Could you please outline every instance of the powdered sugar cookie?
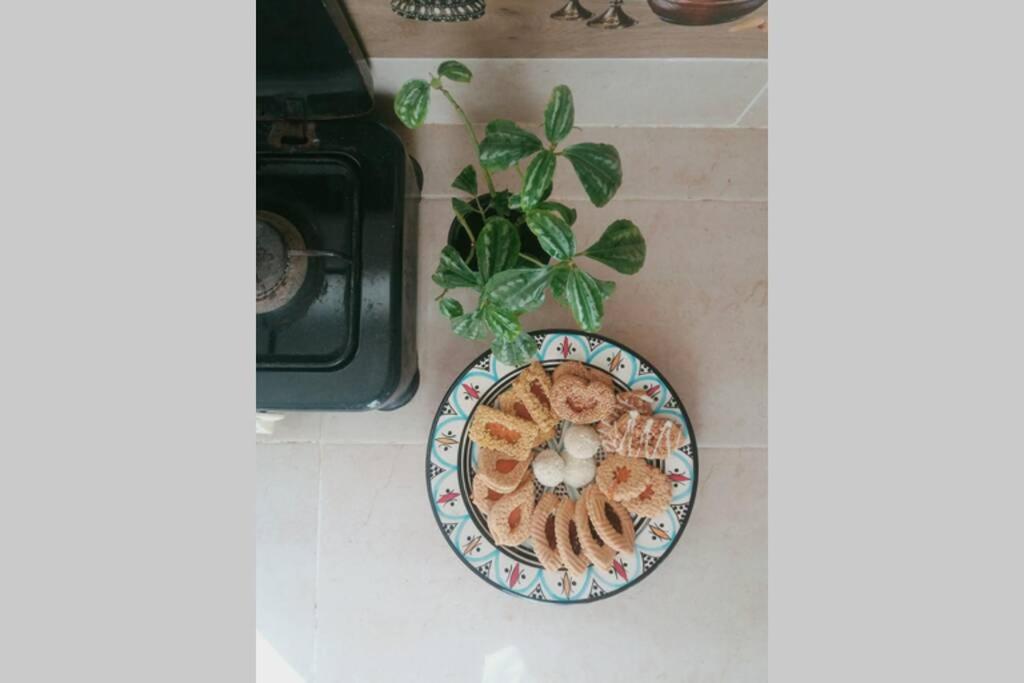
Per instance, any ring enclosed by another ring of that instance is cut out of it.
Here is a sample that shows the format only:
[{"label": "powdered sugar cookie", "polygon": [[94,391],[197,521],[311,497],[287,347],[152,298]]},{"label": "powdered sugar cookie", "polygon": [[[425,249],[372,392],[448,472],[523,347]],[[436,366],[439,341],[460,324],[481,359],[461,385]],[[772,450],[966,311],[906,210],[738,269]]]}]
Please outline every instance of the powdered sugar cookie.
[{"label": "powdered sugar cookie", "polygon": [[557,571],[562,568],[563,562],[558,551],[556,528],[557,509],[560,503],[560,497],[553,493],[547,492],[541,498],[535,506],[531,520],[530,533],[534,550],[542,565],[550,571]]},{"label": "powdered sugar cookie", "polygon": [[565,466],[565,461],[562,456],[553,450],[549,449],[545,449],[536,455],[533,461],[532,467],[534,476],[541,485],[548,487],[554,487],[559,485],[563,481]]},{"label": "powdered sugar cookie", "polygon": [[563,450],[566,455],[572,458],[583,459],[593,458],[601,446],[601,439],[596,430],[590,426],[573,424],[563,431]]},{"label": "powdered sugar cookie", "polygon": [[596,473],[596,465],[594,459],[580,459],[568,457],[565,460],[565,467],[563,475],[564,483],[575,488],[579,489],[584,487],[593,481]]},{"label": "powdered sugar cookie", "polygon": [[635,534],[633,525],[628,511],[621,504],[611,500],[598,490],[591,488],[587,499],[588,515],[600,538],[617,551],[626,554],[632,553],[634,549]]}]

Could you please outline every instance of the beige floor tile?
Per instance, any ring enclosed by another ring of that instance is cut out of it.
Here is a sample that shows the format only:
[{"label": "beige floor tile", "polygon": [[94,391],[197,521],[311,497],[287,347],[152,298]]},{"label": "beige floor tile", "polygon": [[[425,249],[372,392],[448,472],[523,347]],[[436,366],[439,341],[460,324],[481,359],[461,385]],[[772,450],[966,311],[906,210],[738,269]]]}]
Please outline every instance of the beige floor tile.
[{"label": "beige floor tile", "polygon": [[270,411],[270,412],[283,415],[283,419],[273,423],[273,434],[256,434],[256,442],[267,443],[292,442],[317,442],[320,437],[322,414],[317,412],[297,411]]},{"label": "beige floor tile", "polygon": [[[569,85],[574,95],[576,126],[731,126],[765,84],[767,77],[767,60],[641,59],[464,59],[475,75],[471,84],[454,84],[451,89],[472,121],[483,124],[498,117],[524,123],[540,122],[552,89],[559,84]],[[425,77],[439,65],[437,59],[376,59],[371,63],[378,109],[384,116],[391,115],[393,97],[405,80]],[[435,92],[426,122],[458,124],[460,119],[444,98]]]},{"label": "beige floor tile", "polygon": [[[316,656],[318,681],[558,681],[566,683],[603,680],[760,682],[765,679],[767,623],[766,452],[762,450],[701,449],[699,488],[693,517],[678,548],[651,577],[622,595],[594,604],[568,607],[537,604],[502,594],[471,575],[450,551],[435,524],[426,495],[423,444],[404,446],[324,446]],[[624,651],[605,646],[615,630],[625,633],[630,646]]]},{"label": "beige floor tile", "polygon": [[[566,142],[601,142],[615,145],[622,156],[623,184],[616,195],[620,198],[762,200],[767,199],[767,131],[749,128],[672,128],[600,127],[574,131]],[[406,142],[407,148],[425,169],[424,196],[461,196],[460,192],[451,188],[451,182],[466,164],[473,162],[475,153],[462,125],[428,125],[414,131],[400,127],[396,129]],[[557,167],[554,186],[563,198],[587,199],[570,163],[562,160]],[[519,188],[520,183],[513,170],[495,174],[498,186]],[[542,129],[538,127],[533,131],[542,136]]]},{"label": "beige floor tile", "polygon": [[271,659],[278,659],[300,676],[308,678],[313,668],[315,618],[319,472],[319,444],[256,444],[256,486],[255,526],[256,550],[255,575],[256,597],[256,628],[261,637],[276,653]]},{"label": "beige floor tile", "polygon": [[[590,244],[617,217],[631,217],[643,230],[649,246],[646,267],[636,276],[622,276],[597,263],[591,268],[595,275],[618,282],[618,289],[606,308],[606,323],[601,332],[639,351],[662,372],[680,395],[694,424],[698,443],[704,446],[761,446],[766,444],[767,358],[767,302],[766,204],[759,202],[614,201],[602,210],[580,202],[568,201],[581,211],[576,234],[580,245]],[[424,200],[421,215],[418,329],[421,387],[411,404],[393,413],[324,413],[322,437],[327,442],[373,442],[412,443],[424,441],[440,401],[460,371],[487,347],[483,342],[469,342],[451,334],[433,299],[439,291],[430,279],[451,218],[448,200]],[[568,312],[550,300],[540,310],[523,319],[528,329],[575,326]],[[467,306],[472,301],[460,294]]]}]

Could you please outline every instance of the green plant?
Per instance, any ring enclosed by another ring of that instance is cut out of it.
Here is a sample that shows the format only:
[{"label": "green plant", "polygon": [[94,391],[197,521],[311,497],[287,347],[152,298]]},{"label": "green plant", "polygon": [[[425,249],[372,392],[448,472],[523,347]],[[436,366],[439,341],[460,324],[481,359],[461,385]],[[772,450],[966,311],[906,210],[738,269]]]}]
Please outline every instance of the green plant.
[{"label": "green plant", "polygon": [[[600,329],[605,303],[616,287],[614,282],[597,279],[582,268],[581,257],[598,261],[625,275],[638,272],[645,261],[646,245],[638,227],[627,218],[612,221],[596,243],[579,251],[573,229],[577,217],[576,210],[550,199],[558,159],[568,160],[592,203],[599,208],[608,204],[622,183],[620,156],[612,145],[585,142],[559,147],[574,128],[574,108],[571,90],[566,85],[555,86],[544,113],[543,132],[548,144],[511,121],[499,119],[487,124],[483,140],[479,139],[469,119],[442,80],[470,83],[473,73],[462,63],[451,60],[439,64],[437,77],[430,73],[430,80],[412,79],[402,85],[394,102],[395,113],[407,128],[421,127],[427,115],[432,89],[441,93],[458,113],[472,142],[490,199],[486,210],[477,196],[478,179],[475,165],[466,165],[451,185],[470,196],[468,200],[452,199],[454,215],[469,239],[470,251],[465,259],[450,245],[443,248],[433,281],[444,289],[437,298],[442,313],[450,320],[454,333],[469,339],[482,340],[493,334],[492,351],[504,363],[519,365],[528,362],[536,350],[532,338],[523,332],[519,317],[542,306],[549,287],[557,301],[569,309],[580,327],[587,332]],[[547,265],[521,252],[520,229],[530,229],[553,262]],[[492,172],[514,167],[521,181],[518,192],[496,189]],[[445,295],[456,289],[474,290],[479,293],[476,309],[467,312],[459,301]],[[485,223],[475,236],[466,218],[476,212]]]}]

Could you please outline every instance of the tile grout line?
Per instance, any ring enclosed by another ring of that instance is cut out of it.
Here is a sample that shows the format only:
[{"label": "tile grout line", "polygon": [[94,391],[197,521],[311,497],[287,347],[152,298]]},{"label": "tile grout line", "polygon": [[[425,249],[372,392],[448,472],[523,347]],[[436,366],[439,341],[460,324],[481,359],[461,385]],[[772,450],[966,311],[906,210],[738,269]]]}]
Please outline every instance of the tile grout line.
[{"label": "tile grout line", "polygon": [[[632,202],[677,202],[708,203],[712,202],[725,203],[767,203],[769,198],[739,198],[717,197],[693,198],[682,198],[666,196],[651,196],[647,197],[639,196],[616,196],[614,200]],[[445,200],[461,196],[457,194],[445,194],[423,193],[418,198],[425,200]],[[561,201],[590,203],[586,196],[576,197],[562,197],[556,198]]]},{"label": "tile grout line", "polygon": [[739,123],[759,99],[767,89],[768,85],[767,81],[755,95],[743,110],[732,125],[731,128],[740,128]]}]

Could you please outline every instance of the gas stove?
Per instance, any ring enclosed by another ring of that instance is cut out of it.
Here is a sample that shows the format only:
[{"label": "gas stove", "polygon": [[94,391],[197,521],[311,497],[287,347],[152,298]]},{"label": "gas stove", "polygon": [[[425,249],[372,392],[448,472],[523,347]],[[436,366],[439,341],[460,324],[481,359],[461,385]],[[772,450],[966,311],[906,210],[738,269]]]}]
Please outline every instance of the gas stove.
[{"label": "gas stove", "polygon": [[411,163],[396,133],[366,115],[373,106],[369,75],[340,5],[331,0],[257,0],[256,324],[257,408],[266,409],[368,410],[398,408],[411,398],[418,385],[415,333],[415,236],[417,192]]}]

